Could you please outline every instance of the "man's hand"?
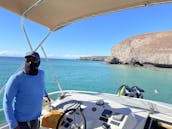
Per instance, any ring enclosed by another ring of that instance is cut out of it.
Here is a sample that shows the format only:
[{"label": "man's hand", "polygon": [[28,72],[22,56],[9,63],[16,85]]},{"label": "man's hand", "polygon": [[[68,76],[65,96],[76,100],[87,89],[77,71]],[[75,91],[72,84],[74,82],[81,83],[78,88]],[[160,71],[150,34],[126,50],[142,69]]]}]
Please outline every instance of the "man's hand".
[{"label": "man's hand", "polygon": [[45,96],[44,99],[47,104],[51,104],[51,98],[50,100],[49,96]]}]

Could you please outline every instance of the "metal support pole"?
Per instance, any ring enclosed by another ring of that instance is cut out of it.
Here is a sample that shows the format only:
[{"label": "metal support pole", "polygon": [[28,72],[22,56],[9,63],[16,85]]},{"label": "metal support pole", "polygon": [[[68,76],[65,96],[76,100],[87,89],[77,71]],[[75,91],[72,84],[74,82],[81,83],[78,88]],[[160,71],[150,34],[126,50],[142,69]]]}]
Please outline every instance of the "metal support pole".
[{"label": "metal support pole", "polygon": [[47,63],[53,76],[54,76],[55,81],[59,89],[62,94],[61,96],[65,95],[64,94],[60,84],[57,77],[53,68],[50,64],[49,62],[48,64],[48,59],[45,51],[43,47],[41,46],[42,51],[47,61]]},{"label": "metal support pole", "polygon": [[39,0],[37,1],[25,11],[24,12],[22,15],[22,22],[21,20],[22,24],[22,29],[26,38],[26,39],[31,51],[33,51],[33,48],[30,41],[25,28],[24,25],[24,21],[25,17],[32,9],[36,7],[45,0]]}]

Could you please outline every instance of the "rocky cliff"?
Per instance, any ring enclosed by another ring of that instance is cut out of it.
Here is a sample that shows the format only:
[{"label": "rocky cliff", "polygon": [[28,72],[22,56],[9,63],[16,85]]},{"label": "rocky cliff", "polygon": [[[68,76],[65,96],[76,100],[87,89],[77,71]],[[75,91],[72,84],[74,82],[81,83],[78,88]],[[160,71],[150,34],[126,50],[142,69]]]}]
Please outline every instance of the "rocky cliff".
[{"label": "rocky cliff", "polygon": [[112,56],[106,59],[107,62],[113,64],[113,63],[116,64],[122,63],[120,64],[126,64],[141,65],[141,66],[149,64],[159,67],[172,67],[172,31],[168,31],[164,32],[158,32],[146,34],[139,35],[132,37],[126,39],[112,47],[111,51],[112,55]]}]

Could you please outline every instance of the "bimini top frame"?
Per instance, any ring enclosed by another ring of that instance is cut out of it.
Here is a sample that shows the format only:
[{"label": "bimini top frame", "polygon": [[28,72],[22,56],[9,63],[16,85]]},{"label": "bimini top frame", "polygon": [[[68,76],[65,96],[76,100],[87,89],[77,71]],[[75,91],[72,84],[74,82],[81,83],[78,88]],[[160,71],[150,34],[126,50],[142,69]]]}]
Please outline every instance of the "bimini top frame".
[{"label": "bimini top frame", "polygon": [[27,9],[25,9],[27,10],[23,12],[22,17],[22,28],[25,35],[26,39],[31,51],[37,51],[41,46],[41,49],[46,59],[51,72],[54,77],[56,83],[58,87],[61,92],[61,97],[63,97],[64,93],[63,95],[63,91],[59,81],[58,80],[58,79],[55,73],[53,68],[48,61],[48,58],[44,49],[42,45],[43,45],[44,42],[49,36],[52,32],[50,29],[49,32],[45,36],[42,41],[38,44],[38,45],[34,50],[28,36],[27,32],[25,28],[24,20],[27,14],[29,14],[32,10],[33,9],[40,5],[43,1],[44,0],[39,0],[37,1]]},{"label": "bimini top frame", "polygon": [[[46,59],[51,72],[54,77],[56,83],[61,93],[61,97],[63,97],[63,92],[61,86],[55,73],[53,68],[48,61],[48,59],[44,49],[42,45],[43,45],[44,42],[49,36],[52,32],[50,29],[46,36],[43,38],[43,39],[34,50],[30,41],[29,37],[25,28],[25,26],[24,22],[25,18],[27,15],[28,14],[35,8],[39,6],[43,1],[44,0],[37,0],[39,1],[35,1],[35,3],[26,9],[21,16],[22,16],[22,28],[25,35],[26,39],[31,51],[37,51],[40,47],[41,49],[42,50],[44,55]],[[2,93],[5,87],[5,84],[0,90],[0,94]]]},{"label": "bimini top frame", "polygon": [[150,5],[157,4],[172,2],[172,0],[4,0],[0,0],[0,7],[2,7],[15,13],[16,13],[21,16],[25,11],[35,3],[39,1],[41,1],[41,4],[35,8],[31,10],[28,14],[26,13],[25,17],[29,19],[47,27],[52,31],[54,31],[58,29],[75,21],[102,14],[106,13],[113,12],[130,8],[132,8]]}]

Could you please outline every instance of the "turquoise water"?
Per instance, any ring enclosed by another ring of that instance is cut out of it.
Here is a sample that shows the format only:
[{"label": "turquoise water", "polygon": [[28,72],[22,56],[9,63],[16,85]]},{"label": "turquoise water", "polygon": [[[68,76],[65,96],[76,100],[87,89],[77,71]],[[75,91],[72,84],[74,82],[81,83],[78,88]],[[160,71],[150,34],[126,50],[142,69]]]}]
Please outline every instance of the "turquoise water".
[{"label": "turquoise water", "polygon": [[[118,87],[124,84],[131,86],[137,85],[145,90],[144,98],[171,103],[172,104],[172,69],[149,69],[138,67],[125,66],[119,65],[108,65],[104,62],[89,61],[73,60],[60,60],[50,59],[49,62],[53,67],[61,85],[63,89],[68,90],[70,89],[75,90],[84,90],[104,92],[111,93],[115,93]],[[14,58],[0,57],[0,87],[2,87],[8,79],[10,75],[16,71],[21,66],[23,62],[23,58]],[[45,61],[46,60],[42,60],[41,67],[46,73],[45,80],[46,78],[46,85],[48,92],[50,92],[58,89],[57,85],[56,85],[53,77],[50,73],[49,67]],[[2,95],[0,95],[0,108],[2,108]],[[156,88],[159,92],[159,94],[155,94],[154,91]]]}]

